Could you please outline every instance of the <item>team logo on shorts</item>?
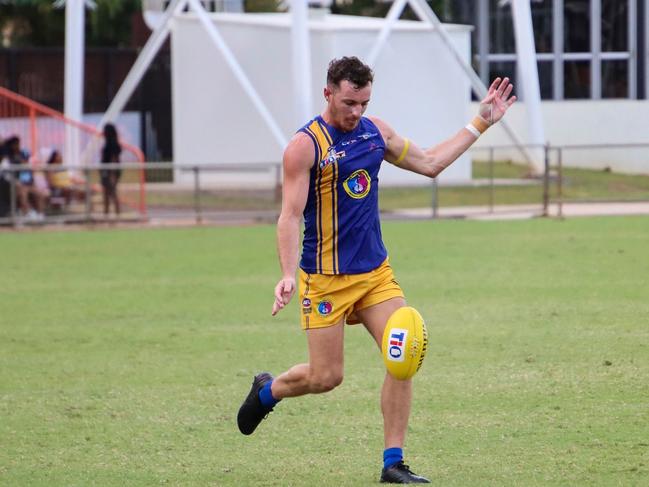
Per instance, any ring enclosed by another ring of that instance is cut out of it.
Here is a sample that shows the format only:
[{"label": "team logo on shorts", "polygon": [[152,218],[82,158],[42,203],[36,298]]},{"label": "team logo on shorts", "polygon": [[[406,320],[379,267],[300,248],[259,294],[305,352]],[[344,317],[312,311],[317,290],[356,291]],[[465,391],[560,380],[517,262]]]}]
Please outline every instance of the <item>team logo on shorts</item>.
[{"label": "team logo on shorts", "polygon": [[353,198],[358,199],[364,198],[369,193],[371,185],[371,179],[368,173],[363,169],[354,172],[344,181],[343,186],[347,194]]},{"label": "team logo on shorts", "polygon": [[325,316],[330,314],[333,310],[333,304],[328,299],[324,299],[318,303],[317,309],[319,314]]},{"label": "team logo on shorts", "polygon": [[311,301],[309,298],[304,298],[302,301],[302,310],[303,314],[309,314],[312,312]]},{"label": "team logo on shorts", "polygon": [[396,362],[403,362],[405,358],[404,351],[405,353],[405,346],[408,330],[402,329],[394,328],[390,330],[390,337],[388,342],[388,346],[387,355],[388,360]]}]

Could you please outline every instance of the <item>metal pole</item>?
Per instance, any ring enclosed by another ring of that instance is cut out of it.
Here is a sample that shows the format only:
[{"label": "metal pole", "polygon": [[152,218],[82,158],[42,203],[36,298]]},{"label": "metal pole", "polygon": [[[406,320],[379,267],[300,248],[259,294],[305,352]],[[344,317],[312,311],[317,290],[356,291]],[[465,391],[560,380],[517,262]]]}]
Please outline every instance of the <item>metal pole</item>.
[{"label": "metal pole", "polygon": [[433,178],[432,191],[432,218],[437,220],[438,216],[438,204],[439,206],[438,197],[438,190],[439,190],[437,178]]},{"label": "metal pole", "polygon": [[32,155],[36,155],[38,146],[38,139],[36,119],[36,112],[34,107],[30,107],[29,111],[30,125],[30,145],[31,143],[30,149]]},{"label": "metal pole", "polygon": [[[638,6],[636,2],[630,1],[628,4],[628,19],[627,23],[628,27],[627,40],[629,48],[628,73],[628,98],[633,99],[637,99],[637,82],[638,44],[642,42],[638,35],[638,28],[641,20],[638,17]],[[635,48],[631,46],[637,46]]]},{"label": "metal pole", "polygon": [[495,188],[494,183],[494,148],[490,146],[489,151],[489,179],[490,183],[489,198],[489,213],[493,213],[494,211]]},{"label": "metal pole", "polygon": [[[535,43],[534,37],[530,1],[528,0],[513,0],[511,3],[516,47],[518,72],[520,76],[520,87],[523,91],[525,110],[527,116],[528,136],[528,143],[538,146],[542,145],[545,139],[541,106],[541,101]],[[534,165],[539,168],[541,155],[537,148],[533,147],[528,153],[532,155]]]},{"label": "metal pole", "polygon": [[16,183],[15,179],[18,173],[15,172],[10,172],[11,177],[10,184],[10,199],[11,217],[12,225],[17,227],[18,219],[16,213],[16,189],[15,185]]},{"label": "metal pole", "polygon": [[[85,4],[84,0],[67,0],[65,6],[65,49],[64,72],[64,111],[66,118],[81,121],[83,117],[84,82]],[[64,160],[66,165],[79,166],[80,150],[80,143],[78,131],[75,127],[66,124],[65,132]]]},{"label": "metal pole", "polygon": [[490,28],[489,21],[489,0],[478,0],[477,13],[478,44],[479,74],[483,84],[486,85],[490,82],[489,77],[489,62],[488,58],[489,50]]},{"label": "metal pole", "polygon": [[166,39],[170,31],[170,20],[187,4],[187,0],[173,0],[166,9],[158,27],[152,32],[108,108],[97,125],[100,130],[108,122],[114,122],[117,118],[135,90],[140,81]]},{"label": "metal pole", "polygon": [[644,64],[644,83],[645,85],[644,90],[645,98],[649,98],[649,76],[648,72],[649,68],[649,0],[644,0],[643,11],[644,9],[644,18],[639,19],[639,22],[644,22],[644,54],[643,59],[639,61]]},{"label": "metal pole", "polygon": [[544,168],[543,191],[543,211],[542,216],[546,217],[549,216],[549,187],[550,167],[550,163],[549,159],[550,147],[548,143],[544,147]]},{"label": "metal pole", "polygon": [[282,168],[281,164],[276,164],[275,169],[276,180],[275,189],[275,203],[281,203],[282,199],[282,189],[281,172],[281,168]]},{"label": "metal pole", "polygon": [[85,217],[87,223],[91,220],[91,199],[92,197],[91,192],[90,175],[90,171],[88,167],[84,167],[83,172],[85,180],[84,184],[85,188]]},{"label": "metal pole", "polygon": [[386,43],[390,34],[404,9],[408,0],[396,0],[390,8],[376,40],[374,41],[372,50],[366,59],[366,63],[374,68],[379,55]]},{"label": "metal pole", "polygon": [[591,64],[591,79],[590,83],[592,99],[601,99],[602,95],[601,72],[601,0],[590,0],[590,37],[592,57]]},{"label": "metal pole", "polygon": [[192,168],[194,175],[194,197],[195,207],[196,223],[201,225],[202,221],[201,207],[200,194],[200,172],[198,166],[193,166]]},{"label": "metal pole", "polygon": [[291,0],[290,7],[292,19],[291,25],[293,85],[295,95],[296,111],[296,126],[312,117],[312,104],[311,81],[310,35],[308,21],[308,12],[309,8],[306,2],[302,0]]},{"label": "metal pole", "polygon": [[560,146],[557,150],[558,161],[557,188],[557,193],[558,215],[559,218],[563,218],[563,208],[562,210],[563,202],[563,183],[562,160],[562,149]]}]

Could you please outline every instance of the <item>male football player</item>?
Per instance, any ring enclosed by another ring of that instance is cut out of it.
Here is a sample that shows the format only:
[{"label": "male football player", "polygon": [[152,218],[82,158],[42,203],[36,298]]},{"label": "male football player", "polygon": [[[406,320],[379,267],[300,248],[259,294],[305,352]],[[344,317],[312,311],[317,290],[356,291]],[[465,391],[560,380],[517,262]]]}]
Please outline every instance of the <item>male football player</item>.
[{"label": "male football player", "polygon": [[[394,311],[405,305],[404,295],[393,274],[381,236],[377,188],[380,165],[385,160],[401,168],[434,178],[466,151],[489,126],[499,121],[516,99],[508,79],[495,79],[481,103],[478,116],[449,139],[425,150],[395,132],[392,127],[377,117],[363,117],[371,98],[373,74],[370,68],[354,56],[330,61],[324,95],[326,106],[323,113],[305,124],[290,141],[283,155],[284,178],[282,207],[277,227],[277,245],[282,276],[275,288],[274,315],[288,304],[296,291],[296,274],[298,270],[299,234],[302,217],[305,225],[299,269],[299,299],[302,329],[306,330],[309,353],[309,363],[297,364],[276,378],[265,372],[255,376],[249,393],[238,413],[238,427],[243,434],[249,435],[281,399],[330,391],[342,382],[344,324],[362,323],[380,348],[385,325]],[[403,448],[412,398],[412,380],[396,380],[386,372],[381,394],[381,406],[384,422],[384,461],[380,481],[390,483],[430,483],[427,479],[413,473],[403,461]]]}]

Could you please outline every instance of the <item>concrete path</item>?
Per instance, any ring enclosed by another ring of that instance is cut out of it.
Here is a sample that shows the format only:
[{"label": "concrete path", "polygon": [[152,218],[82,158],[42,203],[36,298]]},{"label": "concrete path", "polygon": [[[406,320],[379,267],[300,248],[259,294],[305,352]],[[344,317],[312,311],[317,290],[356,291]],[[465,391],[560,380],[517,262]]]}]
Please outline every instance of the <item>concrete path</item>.
[{"label": "concrete path", "polygon": [[[605,202],[591,203],[564,203],[561,207],[557,204],[550,204],[549,211],[549,217],[565,217],[631,215],[649,215],[649,202]],[[503,205],[494,207],[492,212],[487,206],[442,207],[438,209],[438,218],[451,218],[481,220],[516,219],[525,219],[542,216],[543,212],[541,205]],[[430,219],[433,215],[432,208],[414,208],[412,209],[402,209],[384,213],[384,217],[389,219],[410,218]]]},{"label": "concrete path", "polygon": [[[146,220],[125,215],[119,221],[113,218],[105,220],[100,219],[89,223],[77,223],[53,221],[40,222],[36,225],[22,225],[14,228],[7,220],[6,225],[0,225],[0,232],[9,231],[30,231],[44,229],[77,229],[123,227],[175,227],[205,225],[247,225],[263,223],[275,225],[278,215],[277,210],[255,211],[204,211],[199,222],[192,210],[174,211],[159,211],[151,210]],[[542,216],[542,205],[507,205],[505,206],[495,206],[491,212],[487,206],[444,207],[438,210],[437,218],[444,219],[490,220],[505,220],[528,219]],[[549,217],[562,216],[568,218],[590,216],[649,215],[649,202],[610,203],[574,203],[564,204],[560,210],[558,205],[552,204],[549,209]],[[383,220],[429,219],[433,217],[431,208],[413,208],[385,212],[381,215]]]}]

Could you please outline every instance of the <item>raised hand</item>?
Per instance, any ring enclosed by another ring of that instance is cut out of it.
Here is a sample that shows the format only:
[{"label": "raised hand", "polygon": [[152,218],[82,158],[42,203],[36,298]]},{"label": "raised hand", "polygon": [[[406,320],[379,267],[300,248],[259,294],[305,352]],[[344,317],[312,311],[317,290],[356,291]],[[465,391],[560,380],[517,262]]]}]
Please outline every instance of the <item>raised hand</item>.
[{"label": "raised hand", "polygon": [[490,125],[499,121],[505,114],[508,109],[516,100],[517,96],[510,96],[514,86],[509,82],[509,78],[502,79],[499,77],[494,80],[490,86],[487,94],[484,99],[480,102],[479,109],[479,115]]}]

